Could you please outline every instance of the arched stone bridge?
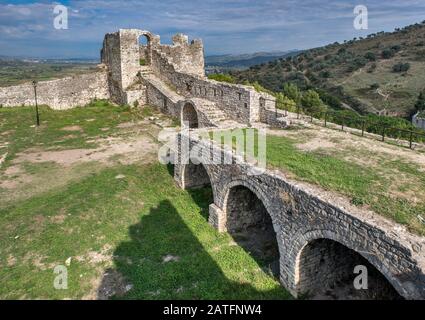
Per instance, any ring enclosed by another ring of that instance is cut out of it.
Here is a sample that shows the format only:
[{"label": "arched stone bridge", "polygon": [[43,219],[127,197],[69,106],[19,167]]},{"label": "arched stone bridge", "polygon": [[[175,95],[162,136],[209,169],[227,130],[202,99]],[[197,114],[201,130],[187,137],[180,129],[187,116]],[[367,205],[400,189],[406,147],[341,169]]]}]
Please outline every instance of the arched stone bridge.
[{"label": "arched stone bridge", "polygon": [[[402,227],[384,218],[371,213],[363,213],[338,199],[330,197],[324,192],[307,185],[300,184],[288,179],[281,173],[268,170],[260,175],[248,175],[253,166],[232,155],[232,164],[210,164],[213,156],[223,158],[229,151],[205,141],[181,133],[178,140],[187,142],[191,149],[195,146],[200,150],[190,163],[181,161],[175,164],[174,177],[177,183],[183,188],[190,188],[211,185],[214,201],[209,208],[209,223],[220,231],[234,234],[255,227],[261,227],[255,231],[249,231],[251,235],[260,230],[267,232],[266,236],[272,236],[277,244],[278,267],[276,272],[283,286],[295,296],[305,293],[314,294],[328,288],[334,288],[343,281],[348,280],[353,288],[353,280],[357,275],[353,273],[355,265],[366,265],[369,272],[369,297],[393,298],[399,295],[408,299],[425,299],[424,251],[425,245],[423,238],[409,233]],[[175,159],[184,159],[180,144],[180,149],[176,152]],[[261,242],[263,237],[252,240]]]}]

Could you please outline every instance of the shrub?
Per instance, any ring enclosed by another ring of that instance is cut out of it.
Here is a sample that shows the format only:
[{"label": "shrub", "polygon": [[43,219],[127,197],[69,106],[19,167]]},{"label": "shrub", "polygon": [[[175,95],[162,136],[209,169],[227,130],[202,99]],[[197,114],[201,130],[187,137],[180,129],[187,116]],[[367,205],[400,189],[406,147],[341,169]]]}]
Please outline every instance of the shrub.
[{"label": "shrub", "polygon": [[415,105],[415,109],[418,111],[424,111],[425,109],[425,93],[424,91],[419,94],[419,95]]},{"label": "shrub", "polygon": [[297,105],[295,101],[287,97],[282,93],[277,93],[276,96],[277,107],[278,109],[287,110],[291,112],[295,112],[297,108]]},{"label": "shrub", "polygon": [[372,52],[367,52],[364,56],[364,58],[370,61],[376,61],[376,55]]},{"label": "shrub", "polygon": [[330,78],[331,76],[331,72],[327,70],[323,70],[325,71],[321,71],[319,74],[320,77],[325,78]]},{"label": "shrub", "polygon": [[392,69],[394,73],[395,72],[407,72],[410,68],[410,64],[408,63],[404,63],[400,62],[400,63],[395,64]]},{"label": "shrub", "polygon": [[208,77],[210,79],[222,82],[233,83],[237,82],[236,81],[234,77],[228,74],[223,74],[217,73],[215,74],[209,74]]},{"label": "shrub", "polygon": [[372,63],[370,67],[367,71],[368,73],[372,73],[376,70],[377,66],[376,62],[375,64],[374,62],[373,65]]},{"label": "shrub", "polygon": [[301,94],[297,86],[298,85],[296,85],[292,83],[285,83],[283,87],[283,92],[285,96],[294,101],[298,104],[300,102],[301,98]]},{"label": "shrub", "polygon": [[304,93],[301,99],[301,103],[308,113],[313,114],[325,111],[327,109],[326,108],[318,93],[316,91],[312,90],[308,90],[308,91]]},{"label": "shrub", "polygon": [[334,109],[341,109],[342,107],[342,103],[339,98],[336,97],[324,91],[325,90],[317,90],[317,91],[322,101],[329,106]]},{"label": "shrub", "polygon": [[395,53],[393,50],[389,49],[384,49],[386,50],[383,50],[381,54],[382,58],[386,59],[390,59],[390,58],[394,57]]},{"label": "shrub", "polygon": [[338,54],[341,54],[346,52],[346,48],[341,48],[338,50]]},{"label": "shrub", "polygon": [[145,66],[146,64],[146,59],[141,58],[139,61],[139,62],[141,66]]}]

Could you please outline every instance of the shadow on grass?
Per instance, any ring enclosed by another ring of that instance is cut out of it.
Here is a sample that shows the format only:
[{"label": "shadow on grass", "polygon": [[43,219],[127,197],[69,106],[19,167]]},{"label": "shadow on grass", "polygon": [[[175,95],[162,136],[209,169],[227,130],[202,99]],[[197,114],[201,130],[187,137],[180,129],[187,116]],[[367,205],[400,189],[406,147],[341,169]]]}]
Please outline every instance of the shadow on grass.
[{"label": "shadow on grass", "polygon": [[[289,294],[281,286],[267,291],[260,291],[246,283],[241,283],[229,280],[216,262],[204,248],[202,244],[184,222],[174,206],[169,200],[162,200],[157,207],[151,208],[149,214],[143,216],[139,223],[129,227],[130,241],[121,243],[114,252],[114,261],[116,268],[107,270],[98,291],[98,298],[139,299],[275,299],[288,298]],[[205,195],[206,191],[200,192],[192,191],[190,195],[204,208],[208,208],[208,199]],[[200,225],[199,228],[209,228],[209,225]],[[225,261],[231,264],[233,261]]]}]

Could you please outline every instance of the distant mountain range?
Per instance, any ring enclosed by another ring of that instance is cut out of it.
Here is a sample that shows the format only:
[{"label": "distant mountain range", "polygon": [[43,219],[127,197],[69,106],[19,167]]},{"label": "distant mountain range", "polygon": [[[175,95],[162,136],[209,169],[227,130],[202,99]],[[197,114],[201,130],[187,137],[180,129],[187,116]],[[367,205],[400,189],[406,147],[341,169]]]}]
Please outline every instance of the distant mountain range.
[{"label": "distant mountain range", "polygon": [[99,59],[89,58],[49,58],[27,57],[15,57],[0,55],[0,61],[7,61],[34,63],[59,63],[63,64],[67,63],[78,64],[76,63],[89,64],[97,64],[99,63]]},{"label": "distant mountain range", "polygon": [[295,55],[301,51],[295,50],[291,50],[289,51],[264,52],[260,52],[249,54],[231,55],[233,54],[221,55],[214,55],[205,57],[205,64],[207,73],[215,72],[220,72],[228,70],[241,70],[246,69],[254,65],[256,65],[269,62],[280,58],[284,58]]}]

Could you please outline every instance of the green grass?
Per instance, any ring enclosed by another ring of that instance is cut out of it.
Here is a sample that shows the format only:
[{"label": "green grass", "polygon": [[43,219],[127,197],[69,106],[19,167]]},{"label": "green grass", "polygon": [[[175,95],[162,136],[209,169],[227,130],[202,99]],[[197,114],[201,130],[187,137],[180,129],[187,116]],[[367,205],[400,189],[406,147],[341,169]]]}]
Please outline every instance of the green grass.
[{"label": "green grass", "polygon": [[[295,139],[281,136],[267,135],[267,167],[277,169],[281,169],[295,179],[318,185],[326,190],[338,193],[347,197],[353,205],[369,208],[379,214],[408,227],[410,231],[425,236],[425,225],[418,219],[418,215],[423,215],[425,211],[425,202],[421,200],[414,204],[401,196],[393,196],[393,192],[403,193],[407,191],[420,192],[425,189],[425,176],[415,164],[392,159],[379,159],[378,169],[374,166],[360,165],[343,159],[344,154],[335,152],[331,155],[320,150],[312,151],[302,151],[295,146],[302,138]],[[405,177],[406,181],[396,190],[391,189],[391,180],[401,176]],[[360,155],[366,159],[373,159],[377,155],[370,153]]]},{"label": "green grass", "polygon": [[[92,140],[117,134],[129,135],[117,124],[159,115],[151,106],[139,109],[112,105],[104,101],[98,101],[86,107],[62,111],[41,108],[42,125],[38,128],[31,127],[34,123],[34,109],[29,107],[0,109],[0,144],[5,144],[9,155],[0,172],[0,179],[6,178],[5,169],[19,167],[20,171],[4,180],[17,179],[22,176],[30,179],[13,189],[0,189],[0,299],[35,299],[96,298],[98,289],[108,283],[108,275],[119,274],[124,278],[116,285],[131,284],[132,290],[111,298],[136,299],[286,299],[291,297],[274,276],[261,269],[262,265],[242,248],[236,245],[230,235],[219,233],[207,223],[208,205],[213,202],[211,188],[184,191],[176,186],[170,168],[161,164],[141,163],[125,165],[111,159],[107,164],[93,161],[76,164],[66,168],[54,162],[13,162],[17,154],[49,149],[59,150],[96,147]],[[58,290],[53,287],[55,266],[64,265],[69,256],[72,260],[68,270],[68,290]],[[178,261],[163,262],[163,258],[168,255],[179,257]],[[63,131],[68,126],[79,126],[81,131]],[[154,127],[148,120],[145,127],[152,132]],[[124,179],[117,179],[117,175],[124,175]]]},{"label": "green grass", "polygon": [[[349,162],[338,157],[323,154],[319,151],[311,152],[303,152],[295,147],[296,141],[285,137],[267,136],[267,161],[270,166],[287,170],[293,174],[299,179],[316,184],[327,190],[338,192],[350,198],[352,204],[359,206],[367,206],[377,213],[406,226],[412,231],[421,235],[425,235],[425,225],[418,220],[418,216],[425,212],[425,202],[414,203],[400,197],[390,196],[391,177],[387,175],[388,170],[395,170],[399,173],[409,177],[414,181],[418,177],[419,190],[425,190],[425,175],[414,164],[392,160],[382,160],[380,166],[382,170]],[[404,185],[408,190],[411,185]]]},{"label": "green grass", "polygon": [[[0,277],[1,281],[0,298],[81,298],[91,290],[90,284],[108,268],[108,273],[119,272],[134,287],[122,298],[163,299],[273,299],[290,298],[288,294],[272,276],[260,270],[258,265],[250,255],[238,246],[230,246],[231,238],[226,234],[220,234],[208,224],[205,217],[212,198],[211,190],[184,191],[176,187],[165,165],[156,164],[143,166],[120,166],[109,168],[59,190],[55,190],[0,210],[0,224],[3,230],[0,237],[2,243]],[[69,290],[57,290],[53,288],[53,266],[64,263],[68,257],[74,257],[68,270],[69,280]],[[106,244],[112,248],[113,264],[78,261],[76,257],[91,251],[100,251]],[[164,263],[162,258],[168,254],[179,257],[179,261]],[[61,224],[50,222],[60,213],[66,217]],[[11,255],[16,259],[15,266],[7,267],[6,262]],[[124,174],[127,178],[120,180],[114,179],[117,174]],[[33,262],[37,259],[45,267],[35,266]]]},{"label": "green grass", "polygon": [[[94,148],[98,146],[93,142],[90,142],[90,138],[108,136],[119,130],[115,127],[122,122],[136,121],[148,116],[153,115],[153,109],[149,107],[139,109],[126,106],[117,106],[103,100],[97,100],[85,106],[67,110],[53,110],[44,106],[40,107],[40,127],[35,127],[35,107],[0,108],[0,145],[9,141],[8,150],[7,162],[14,158],[16,154],[30,147],[61,149],[88,148]],[[65,130],[73,126],[80,127],[80,130]]]}]

